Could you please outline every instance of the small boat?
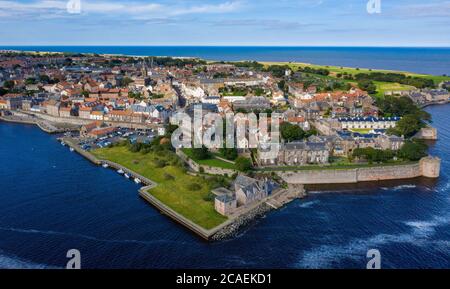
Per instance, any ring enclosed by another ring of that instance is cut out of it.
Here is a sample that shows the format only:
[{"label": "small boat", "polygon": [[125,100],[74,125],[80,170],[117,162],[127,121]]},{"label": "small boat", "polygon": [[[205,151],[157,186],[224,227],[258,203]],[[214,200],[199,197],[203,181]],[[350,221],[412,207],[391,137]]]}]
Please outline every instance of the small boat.
[{"label": "small boat", "polygon": [[70,150],[72,153],[74,150],[74,148],[71,147]]},{"label": "small boat", "polygon": [[124,176],[128,179],[131,177],[129,175],[125,173]]},{"label": "small boat", "polygon": [[61,145],[64,146],[66,145],[65,142],[61,141]]},{"label": "small boat", "polygon": [[109,166],[109,165],[105,163],[101,166],[104,168],[108,168]]},{"label": "small boat", "polygon": [[117,173],[122,174],[124,174],[124,171],[121,169],[120,168],[117,172]]},{"label": "small boat", "polygon": [[140,184],[141,182],[141,180],[137,178],[135,178],[134,181],[136,184]]}]

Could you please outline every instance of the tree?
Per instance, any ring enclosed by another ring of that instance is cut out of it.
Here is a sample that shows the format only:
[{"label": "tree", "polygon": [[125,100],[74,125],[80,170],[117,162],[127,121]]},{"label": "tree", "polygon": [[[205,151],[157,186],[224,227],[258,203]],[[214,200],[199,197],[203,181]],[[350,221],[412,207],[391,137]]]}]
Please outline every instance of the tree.
[{"label": "tree", "polygon": [[39,81],[43,83],[50,83],[51,81],[50,77],[48,75],[42,74],[40,75],[39,76]]},{"label": "tree", "polygon": [[392,160],[395,155],[395,152],[389,149],[387,150],[374,149],[374,148],[369,147],[367,148],[358,148],[353,151],[353,155],[351,156],[358,158],[362,158],[366,160],[370,163],[376,162],[379,163],[388,162],[386,161]]},{"label": "tree", "polygon": [[421,120],[420,115],[414,115],[410,114],[412,115],[407,115],[403,117],[400,121],[398,121],[395,127],[388,130],[388,134],[393,134],[399,136],[404,136],[408,138],[413,136],[422,128],[426,126],[426,124]]},{"label": "tree", "polygon": [[169,136],[173,134],[173,132],[176,132],[174,131],[180,127],[177,125],[172,124],[168,124],[166,128],[166,135]]},{"label": "tree", "polygon": [[28,85],[36,84],[36,78],[32,77],[30,77],[25,80],[25,84]]},{"label": "tree", "polygon": [[10,80],[8,80],[3,83],[3,87],[7,89],[11,89],[14,88],[15,84],[14,81]]},{"label": "tree", "polygon": [[280,126],[281,135],[283,139],[289,142],[301,140],[305,137],[305,133],[298,125],[294,125],[287,122],[283,122]]},{"label": "tree", "polygon": [[363,80],[358,82],[358,87],[363,90],[368,92],[370,94],[376,94],[377,92],[377,88],[375,84],[372,81],[368,80]]},{"label": "tree", "polygon": [[140,92],[136,92],[130,91],[128,93],[128,97],[131,98],[138,99],[136,100],[141,100],[142,98],[142,96]]},{"label": "tree", "polygon": [[193,148],[192,150],[192,154],[195,160],[204,160],[210,158],[210,154],[208,150],[205,146],[202,146],[202,148]]},{"label": "tree", "polygon": [[127,87],[130,84],[134,82],[131,78],[127,77],[124,77],[121,82],[121,83],[123,87]]},{"label": "tree", "polygon": [[384,96],[386,97],[377,99],[377,105],[381,111],[384,116],[391,116],[393,115],[398,116],[402,116],[410,114],[413,115],[419,115],[421,119],[427,121],[431,121],[431,115],[420,108],[416,105],[414,103],[409,97],[399,97],[399,98],[392,96]]},{"label": "tree", "polygon": [[220,148],[220,153],[228,160],[234,160],[238,157],[238,153],[236,148]]},{"label": "tree", "polygon": [[414,141],[408,140],[399,151],[399,155],[401,158],[413,161],[417,161],[426,156],[427,154],[427,146],[423,141],[415,140]]},{"label": "tree", "polygon": [[404,74],[398,73],[371,72],[370,74],[364,73],[359,73],[355,75],[356,80],[361,81],[361,80],[370,81],[390,82],[397,83],[414,86],[418,88],[425,88],[429,87],[432,88],[436,87],[434,81],[430,78],[416,77],[408,76]]},{"label": "tree", "polygon": [[286,89],[286,81],[284,80],[282,80],[277,83],[279,84],[277,84],[279,89],[283,91],[287,90]]},{"label": "tree", "polygon": [[243,157],[238,157],[236,160],[235,165],[237,169],[238,170],[243,172],[247,172],[251,170],[252,168],[252,163],[250,159]]}]

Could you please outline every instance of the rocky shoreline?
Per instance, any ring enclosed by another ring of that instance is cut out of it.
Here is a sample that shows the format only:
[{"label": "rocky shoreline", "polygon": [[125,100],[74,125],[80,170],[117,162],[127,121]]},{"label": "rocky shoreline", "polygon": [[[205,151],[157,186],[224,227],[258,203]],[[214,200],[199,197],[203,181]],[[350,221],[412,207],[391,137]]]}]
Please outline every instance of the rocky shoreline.
[{"label": "rocky shoreline", "polygon": [[222,229],[211,237],[211,241],[218,241],[235,237],[241,232],[248,226],[258,219],[264,216],[273,209],[273,208],[266,204],[267,203],[262,203],[262,204],[246,213],[238,217],[230,224]]}]

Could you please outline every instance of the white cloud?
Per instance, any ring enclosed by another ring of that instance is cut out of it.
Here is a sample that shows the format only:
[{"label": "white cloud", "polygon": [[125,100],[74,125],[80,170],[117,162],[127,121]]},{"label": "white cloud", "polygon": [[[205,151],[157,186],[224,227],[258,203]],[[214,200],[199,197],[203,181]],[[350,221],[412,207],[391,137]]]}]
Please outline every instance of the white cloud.
[{"label": "white cloud", "polygon": [[[163,18],[191,14],[229,13],[237,10],[240,6],[240,2],[233,1],[216,4],[198,5],[166,5],[157,3],[121,2],[81,0],[81,11],[83,15],[101,14],[107,16],[127,16],[133,19],[151,19],[155,17]],[[0,15],[4,18],[9,18],[21,16],[40,18],[70,17],[66,9],[67,1],[59,0],[36,0],[32,2],[4,1],[0,0]]]},{"label": "white cloud", "polygon": [[446,17],[450,16],[450,4],[449,0],[444,2],[435,3],[419,4],[415,4],[405,5],[398,8],[398,9],[402,15],[412,17]]},{"label": "white cloud", "polygon": [[232,12],[237,10],[241,7],[241,3],[239,2],[225,2],[227,3],[223,3],[216,5],[205,5],[182,8],[180,8],[176,9],[169,14],[173,15],[193,14],[204,13],[227,13]]}]

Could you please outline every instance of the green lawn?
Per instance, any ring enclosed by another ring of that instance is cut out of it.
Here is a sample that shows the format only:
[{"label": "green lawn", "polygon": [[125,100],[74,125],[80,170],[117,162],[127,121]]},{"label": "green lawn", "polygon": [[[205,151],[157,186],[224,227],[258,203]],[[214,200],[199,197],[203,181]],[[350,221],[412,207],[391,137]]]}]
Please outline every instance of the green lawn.
[{"label": "green lawn", "polygon": [[413,86],[405,85],[397,83],[385,82],[374,81],[374,83],[377,87],[378,94],[377,92],[376,96],[380,97],[384,97],[385,92],[388,91],[400,91],[413,90],[417,89]]},{"label": "green lawn", "polygon": [[215,158],[214,155],[210,159],[202,160],[198,160],[193,156],[192,149],[186,148],[184,148],[183,151],[186,155],[200,165],[203,165],[212,167],[216,167],[226,169],[236,170],[235,165],[231,163]]},{"label": "green lawn", "polygon": [[[105,148],[92,151],[91,153],[100,159],[104,159],[112,161],[122,165],[158,183],[159,184],[148,192],[154,196],[159,200],[180,214],[206,229],[210,229],[224,222],[227,218],[222,216],[215,211],[213,201],[208,201],[204,199],[209,194],[211,189],[204,179],[186,174],[181,167],[168,165],[162,168],[158,167],[155,163],[155,159],[165,159],[164,155],[152,153],[146,154],[130,152],[126,147],[114,147],[112,148]],[[189,190],[188,186],[193,183],[201,184],[201,189],[196,191]],[[168,177],[169,174],[173,178]]]},{"label": "green lawn", "polygon": [[358,132],[356,133],[366,134],[370,133],[371,129],[351,129],[352,132]]}]

